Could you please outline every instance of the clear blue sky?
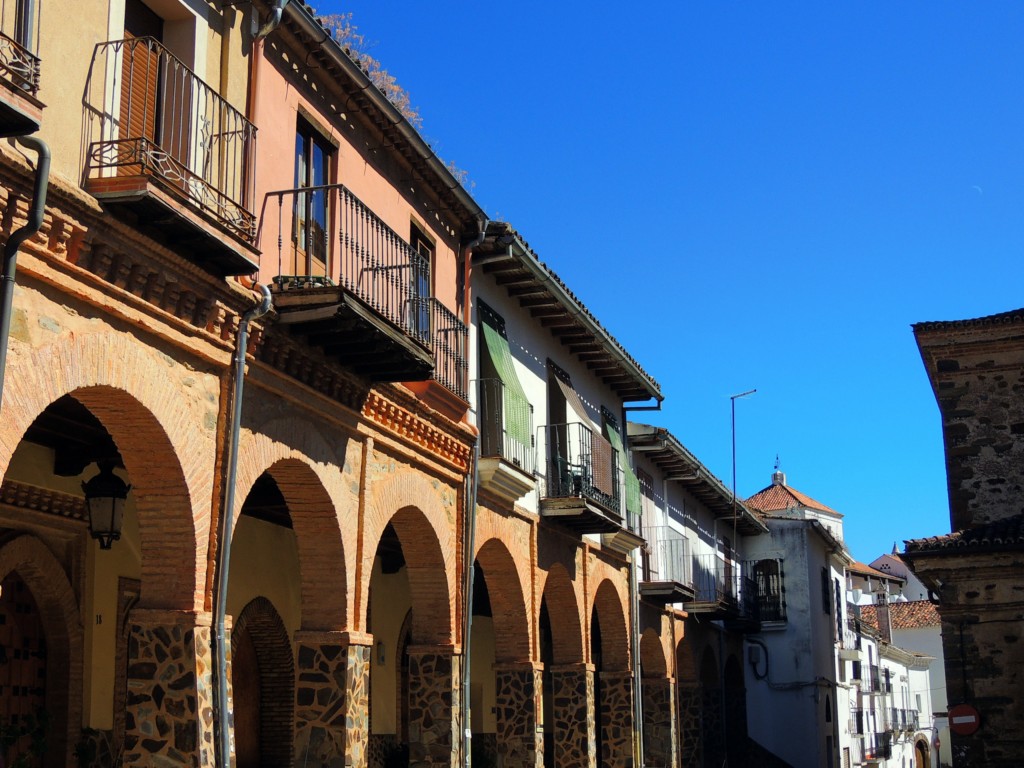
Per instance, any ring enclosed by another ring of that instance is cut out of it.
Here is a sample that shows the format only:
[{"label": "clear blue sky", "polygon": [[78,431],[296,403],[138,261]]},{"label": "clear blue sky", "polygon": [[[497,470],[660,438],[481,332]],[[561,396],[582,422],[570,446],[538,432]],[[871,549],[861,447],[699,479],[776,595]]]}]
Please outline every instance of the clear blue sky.
[{"label": "clear blue sky", "polygon": [[909,326],[914,322],[974,317],[1024,306],[1024,2],[728,2],[721,0],[649,3],[332,0],[315,5],[320,14],[348,10],[376,56],[409,92],[423,117],[423,135],[442,157],[469,171],[475,197],[492,217],[508,220],[664,388],[664,412],[640,415],[671,430],[729,485],[731,481],[730,396],[755,387],[758,394],[737,404],[739,494],[746,497],[768,484],[777,453],[790,484],[845,514],[847,541],[855,557],[868,562],[904,539],[949,532],[940,418]]}]

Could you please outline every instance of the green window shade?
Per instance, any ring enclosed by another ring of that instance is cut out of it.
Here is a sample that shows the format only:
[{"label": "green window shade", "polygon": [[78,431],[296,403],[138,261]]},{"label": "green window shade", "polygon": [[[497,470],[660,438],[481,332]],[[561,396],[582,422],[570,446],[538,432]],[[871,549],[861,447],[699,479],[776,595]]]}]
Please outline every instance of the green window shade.
[{"label": "green window shade", "polygon": [[508,435],[529,449],[531,445],[529,402],[516,374],[507,339],[495,327],[485,321],[479,325],[483,332],[486,347],[503,386],[502,400],[503,404],[504,427]]},{"label": "green window shade", "polygon": [[618,454],[619,465],[625,476],[625,504],[627,512],[639,515],[641,509],[641,494],[639,480],[629,464],[621,437],[618,431],[608,424],[607,432],[609,441]]}]

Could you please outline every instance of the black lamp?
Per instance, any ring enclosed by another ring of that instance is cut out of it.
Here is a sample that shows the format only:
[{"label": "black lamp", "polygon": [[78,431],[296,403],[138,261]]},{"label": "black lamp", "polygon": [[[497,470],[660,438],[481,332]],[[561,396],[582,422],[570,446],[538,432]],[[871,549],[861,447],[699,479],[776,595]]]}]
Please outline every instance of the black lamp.
[{"label": "black lamp", "polygon": [[100,465],[100,473],[82,484],[89,515],[90,535],[99,542],[101,549],[107,550],[111,548],[112,542],[120,538],[126,497],[131,487],[113,472],[114,462],[104,460]]}]

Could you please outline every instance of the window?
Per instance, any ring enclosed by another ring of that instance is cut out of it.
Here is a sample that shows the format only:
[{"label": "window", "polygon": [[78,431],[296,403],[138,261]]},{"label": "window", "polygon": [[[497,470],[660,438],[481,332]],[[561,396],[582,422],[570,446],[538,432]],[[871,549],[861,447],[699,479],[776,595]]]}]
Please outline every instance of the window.
[{"label": "window", "polygon": [[821,582],[822,604],[823,610],[825,614],[831,614],[831,583],[828,568],[822,566],[821,573]]},{"label": "window", "polygon": [[478,298],[478,327],[480,331],[478,424],[481,442],[481,454],[486,457],[499,456],[529,472],[533,472],[532,429],[532,409],[516,372],[507,337],[504,319]]},{"label": "window", "polygon": [[435,252],[435,243],[414,222],[411,226],[410,243],[417,257],[411,272],[411,316],[413,329],[425,340],[429,335],[430,327],[430,299],[432,295],[431,273]]},{"label": "window", "polygon": [[329,230],[328,189],[331,160],[333,149],[328,142],[307,123],[301,119],[297,126],[295,146],[295,188],[302,191],[296,193],[292,237],[295,253],[294,274],[306,276],[328,276]]},{"label": "window", "polygon": [[782,561],[777,559],[767,559],[759,561],[754,565],[753,573],[757,590],[759,613],[760,620],[765,622],[782,621],[786,620],[785,590],[783,576]]},{"label": "window", "polygon": [[641,496],[639,480],[630,464],[620,429],[616,419],[608,408],[601,408],[604,435],[617,455],[618,468],[624,475],[626,492],[625,501],[626,511],[629,518],[628,523],[631,530],[636,528],[641,510]]}]

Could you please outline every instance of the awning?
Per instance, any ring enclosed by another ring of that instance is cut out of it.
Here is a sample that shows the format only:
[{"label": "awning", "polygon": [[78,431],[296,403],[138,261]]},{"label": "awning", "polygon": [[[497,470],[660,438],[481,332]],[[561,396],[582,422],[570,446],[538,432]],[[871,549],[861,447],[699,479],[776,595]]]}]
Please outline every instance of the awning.
[{"label": "awning", "polygon": [[590,460],[592,478],[591,482],[596,489],[609,496],[615,496],[615,481],[611,459],[612,445],[592,428],[593,422],[577,391],[573,387],[568,373],[549,359],[546,364],[570,408],[574,411],[579,420],[591,433]]},{"label": "awning", "polygon": [[513,360],[506,336],[503,319],[482,302],[478,302],[480,324],[485,344],[498,376],[503,386],[502,398],[503,404],[504,427],[508,436],[527,447],[532,445],[530,426],[530,408],[528,399],[516,374]]}]

